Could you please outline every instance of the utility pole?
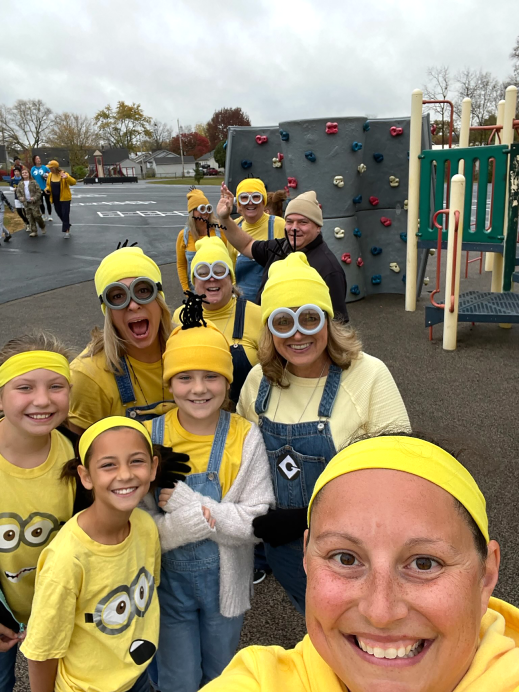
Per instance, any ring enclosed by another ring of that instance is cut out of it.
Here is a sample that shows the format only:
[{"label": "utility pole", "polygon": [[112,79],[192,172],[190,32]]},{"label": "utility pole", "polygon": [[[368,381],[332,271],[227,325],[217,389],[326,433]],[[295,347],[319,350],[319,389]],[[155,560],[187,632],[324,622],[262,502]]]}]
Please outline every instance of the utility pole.
[{"label": "utility pole", "polygon": [[177,119],[177,123],[179,134],[179,139],[181,156],[182,172],[182,178],[184,178],[184,159],[183,150],[182,137],[182,133],[181,128],[179,123],[179,119]]}]

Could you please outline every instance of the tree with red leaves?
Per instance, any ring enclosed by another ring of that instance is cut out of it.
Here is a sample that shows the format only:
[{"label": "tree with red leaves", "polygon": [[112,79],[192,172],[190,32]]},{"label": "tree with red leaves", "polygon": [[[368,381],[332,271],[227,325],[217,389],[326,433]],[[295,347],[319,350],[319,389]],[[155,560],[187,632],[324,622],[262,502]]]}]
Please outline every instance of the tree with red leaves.
[{"label": "tree with red leaves", "polygon": [[250,126],[251,122],[248,116],[242,109],[238,108],[225,108],[215,111],[211,119],[206,126],[208,136],[211,150],[215,148],[218,143],[227,139],[227,129],[231,126]]},{"label": "tree with red leaves", "polygon": [[[211,150],[210,144],[208,138],[196,132],[182,132],[182,143],[184,155],[188,156],[192,156],[197,159]],[[180,140],[178,135],[171,139],[169,149],[174,153],[180,155]]]}]

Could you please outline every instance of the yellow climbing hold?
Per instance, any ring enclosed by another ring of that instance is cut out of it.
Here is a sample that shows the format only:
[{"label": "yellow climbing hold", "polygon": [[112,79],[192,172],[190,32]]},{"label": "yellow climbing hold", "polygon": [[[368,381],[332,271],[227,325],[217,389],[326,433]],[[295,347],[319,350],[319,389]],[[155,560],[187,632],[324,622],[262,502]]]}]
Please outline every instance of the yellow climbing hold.
[{"label": "yellow climbing hold", "polygon": [[398,178],[394,176],[390,176],[389,178],[389,182],[391,187],[398,187],[400,182]]},{"label": "yellow climbing hold", "polygon": [[434,256],[436,251],[435,249],[429,249],[429,254],[430,256]]},{"label": "yellow climbing hold", "polygon": [[408,201],[407,198],[404,202],[404,207],[403,205],[404,210],[408,211]]},{"label": "yellow climbing hold", "polygon": [[335,227],[334,232],[335,237],[338,238],[343,238],[345,235],[345,231],[339,227]]},{"label": "yellow climbing hold", "polygon": [[400,272],[400,268],[398,264],[396,262],[392,262],[389,266],[392,271],[396,273],[398,273]]},{"label": "yellow climbing hold", "polygon": [[273,167],[280,168],[278,167],[282,167],[282,162],[276,157],[275,156],[272,160],[273,164]]},{"label": "yellow climbing hold", "polygon": [[430,281],[429,277],[425,277],[423,282],[426,287],[428,285]]},{"label": "yellow climbing hold", "polygon": [[362,174],[367,170],[367,166],[363,163],[359,165],[357,169],[360,174]]},{"label": "yellow climbing hold", "polygon": [[344,180],[342,175],[336,175],[333,180],[333,184],[340,188],[344,187]]}]

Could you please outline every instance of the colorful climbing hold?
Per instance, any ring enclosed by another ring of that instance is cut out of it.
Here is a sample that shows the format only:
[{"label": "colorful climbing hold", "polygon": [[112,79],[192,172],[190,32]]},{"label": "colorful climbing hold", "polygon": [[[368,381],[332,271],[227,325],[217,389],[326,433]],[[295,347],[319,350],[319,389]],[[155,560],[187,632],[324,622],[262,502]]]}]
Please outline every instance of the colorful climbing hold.
[{"label": "colorful climbing hold", "polygon": [[335,176],[333,180],[333,184],[340,188],[344,187],[344,180],[342,175],[337,175],[339,176]]},{"label": "colorful climbing hold", "polygon": [[279,133],[282,141],[289,141],[289,134],[287,131],[280,129]]},{"label": "colorful climbing hold", "polygon": [[304,154],[306,159],[310,161],[311,162],[315,162],[316,160],[316,156],[314,152],[310,151],[306,151]]},{"label": "colorful climbing hold", "polygon": [[356,285],[351,286],[350,291],[353,295],[360,295],[360,290],[359,286],[355,284]]},{"label": "colorful climbing hold", "polygon": [[337,134],[338,132],[338,123],[334,122],[327,122],[326,125],[326,134]]},{"label": "colorful climbing hold", "polygon": [[369,121],[366,121],[363,125],[363,131],[368,132],[370,129],[370,125]]},{"label": "colorful climbing hold", "polygon": [[352,259],[351,258],[351,253],[347,252],[342,255],[341,260],[348,265],[351,264]]},{"label": "colorful climbing hold", "polygon": [[226,140],[223,145],[223,149],[226,150],[227,148],[227,140]]},{"label": "colorful climbing hold", "polygon": [[424,277],[423,283],[426,287],[428,285],[430,281],[429,277]]},{"label": "colorful climbing hold", "polygon": [[284,157],[284,154],[280,152],[278,152],[277,157],[279,161],[283,161]]},{"label": "colorful climbing hold", "polygon": [[371,277],[371,282],[373,285],[377,285],[381,283],[382,279],[382,277],[380,274],[376,274]]},{"label": "colorful climbing hold", "polygon": [[362,143],[355,141],[354,141],[352,145],[352,151],[356,152],[361,150],[363,146]]},{"label": "colorful climbing hold", "polygon": [[400,268],[398,264],[396,262],[392,262],[389,266],[392,271],[396,273],[398,273],[400,272]]},{"label": "colorful climbing hold", "polygon": [[245,159],[241,161],[241,165],[243,169],[247,169],[251,167],[252,165],[252,161]]},{"label": "colorful climbing hold", "polygon": [[435,135],[437,131],[437,127],[436,124],[433,123],[431,126],[431,134],[434,135]]},{"label": "colorful climbing hold", "polygon": [[334,232],[335,237],[339,239],[344,237],[345,233],[344,229],[343,229],[339,227],[335,227]]},{"label": "colorful climbing hold", "polygon": [[406,277],[405,273],[402,277],[402,281],[405,285],[406,281]]},{"label": "colorful climbing hold", "polygon": [[356,237],[360,238],[362,235],[361,230],[358,228],[354,228],[353,235]]},{"label": "colorful climbing hold", "polygon": [[356,262],[356,263],[359,268],[363,266],[364,264],[364,263],[361,257],[359,257]]},{"label": "colorful climbing hold", "polygon": [[382,153],[374,153],[373,156],[374,160],[378,163],[382,162],[384,159],[384,157]]},{"label": "colorful climbing hold", "polygon": [[264,144],[268,142],[268,137],[265,135],[257,135],[255,138],[257,144],[260,145]]},{"label": "colorful climbing hold", "polygon": [[376,256],[381,254],[382,252],[382,248],[376,246],[372,246],[371,249],[371,251],[372,255]]},{"label": "colorful climbing hold", "polygon": [[357,196],[353,198],[353,203],[356,204],[361,204],[362,202],[362,195],[357,195]]},{"label": "colorful climbing hold", "polygon": [[403,134],[403,129],[402,127],[398,127],[394,126],[390,128],[390,135],[394,137],[399,136]]},{"label": "colorful climbing hold", "polygon": [[363,174],[367,169],[366,165],[362,163],[357,168],[358,172],[361,174]]},{"label": "colorful climbing hold", "polygon": [[379,200],[377,197],[371,196],[370,195],[369,200],[370,204],[375,207],[378,206],[379,202]]},{"label": "colorful climbing hold", "polygon": [[392,225],[392,221],[388,218],[383,216],[380,220],[382,224],[386,227],[388,227]]},{"label": "colorful climbing hold", "polygon": [[288,177],[287,182],[288,187],[291,188],[297,188],[298,184],[297,179],[293,177]]},{"label": "colorful climbing hold", "polygon": [[273,167],[278,168],[282,167],[282,162],[276,157],[275,156],[272,160],[273,164]]},{"label": "colorful climbing hold", "polygon": [[391,187],[398,187],[400,182],[398,178],[394,176],[390,176],[389,179],[389,183]]},{"label": "colorful climbing hold", "polygon": [[408,209],[408,202],[407,198],[404,202],[403,208],[407,211]]},{"label": "colorful climbing hold", "polygon": [[429,250],[429,254],[430,256],[434,256],[436,252],[436,250],[432,248],[430,249]]},{"label": "colorful climbing hold", "polygon": [[406,243],[407,241],[407,232],[401,232],[400,235],[400,239],[404,242]]}]

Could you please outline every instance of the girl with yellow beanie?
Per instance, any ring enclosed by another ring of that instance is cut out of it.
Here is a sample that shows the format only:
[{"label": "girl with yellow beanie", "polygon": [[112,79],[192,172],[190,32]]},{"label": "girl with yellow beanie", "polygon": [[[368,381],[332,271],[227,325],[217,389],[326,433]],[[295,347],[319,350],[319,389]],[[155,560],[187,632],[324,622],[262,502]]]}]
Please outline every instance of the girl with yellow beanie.
[{"label": "girl with yellow beanie", "polygon": [[[202,318],[201,298],[191,293],[180,316],[182,324],[171,333],[164,356],[164,379],[178,407],[146,424],[154,443],[173,447],[177,452],[189,455],[192,472],[172,489],[158,490],[158,506],[150,493],[144,500],[158,527],[163,555],[159,596],[161,607],[160,643],[157,655],[157,671],[149,674],[155,687],[163,692],[194,692],[221,673],[233,656],[238,645],[245,611],[250,608],[254,539],[252,524],[254,518],[267,512],[274,499],[268,461],[261,434],[257,427],[240,416],[224,410],[228,392],[233,376],[233,365],[228,341],[216,327]],[[207,519],[203,507],[209,510],[211,518]]]},{"label": "girl with yellow beanie", "polygon": [[226,242],[226,238],[211,205],[203,192],[197,188],[193,188],[187,194],[188,221],[184,229],[179,232],[176,245],[177,271],[180,283],[183,291],[194,288],[191,282],[191,263],[196,251],[195,244],[201,238],[207,236],[211,237],[216,236]]},{"label": "girl with yellow beanie", "polygon": [[397,387],[388,369],[380,360],[361,352],[361,346],[353,331],[335,318],[329,288],[316,270],[309,266],[305,253],[297,252],[271,265],[261,300],[263,330],[260,337],[259,364],[251,370],[243,387],[237,409],[239,413],[252,422],[259,424],[268,453],[278,508],[254,521],[255,535],[264,541],[268,564],[298,610],[304,614],[306,581],[302,563],[302,538],[306,525],[306,510],[316,479],[336,452],[350,440],[353,435],[392,426],[404,429],[409,427],[407,412]]}]

